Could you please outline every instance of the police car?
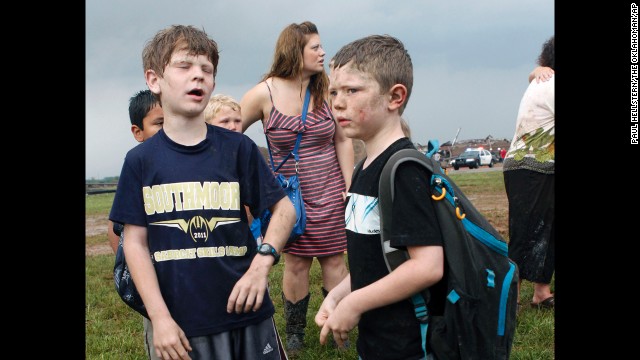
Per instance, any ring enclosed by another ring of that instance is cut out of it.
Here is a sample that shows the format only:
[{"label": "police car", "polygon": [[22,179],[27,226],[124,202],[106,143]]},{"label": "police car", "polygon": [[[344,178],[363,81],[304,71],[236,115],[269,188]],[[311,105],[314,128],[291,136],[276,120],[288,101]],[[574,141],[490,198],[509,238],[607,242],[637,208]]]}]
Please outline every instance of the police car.
[{"label": "police car", "polygon": [[481,147],[479,148],[468,148],[461,154],[453,160],[451,164],[456,171],[461,167],[467,167],[471,169],[486,165],[492,168],[495,162],[490,152]]}]

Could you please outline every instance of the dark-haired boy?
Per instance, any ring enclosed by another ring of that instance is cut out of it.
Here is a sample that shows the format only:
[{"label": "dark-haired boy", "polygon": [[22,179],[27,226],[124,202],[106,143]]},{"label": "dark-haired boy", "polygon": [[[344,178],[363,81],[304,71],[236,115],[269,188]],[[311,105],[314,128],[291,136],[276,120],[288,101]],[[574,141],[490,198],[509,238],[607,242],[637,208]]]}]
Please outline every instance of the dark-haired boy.
[{"label": "dark-haired boy", "polygon": [[[141,143],[152,136],[161,129],[164,121],[163,112],[158,99],[149,89],[138,92],[129,99],[129,116],[131,124],[131,132],[135,139]],[[122,224],[115,224],[109,221],[107,234],[111,248],[116,254],[119,241],[119,237],[123,227]]]}]

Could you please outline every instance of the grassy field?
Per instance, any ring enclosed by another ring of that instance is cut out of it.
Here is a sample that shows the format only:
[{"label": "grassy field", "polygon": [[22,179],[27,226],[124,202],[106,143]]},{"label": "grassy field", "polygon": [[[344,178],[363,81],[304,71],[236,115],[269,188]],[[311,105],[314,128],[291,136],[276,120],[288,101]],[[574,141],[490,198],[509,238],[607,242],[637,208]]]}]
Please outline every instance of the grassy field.
[{"label": "grassy field", "polygon": [[[142,331],[142,318],[123,303],[115,292],[112,274],[114,259],[114,254],[90,256],[86,257],[86,359],[145,359]],[[517,327],[510,359],[543,360],[555,358],[554,312],[529,308],[528,304],[532,296],[532,284],[525,281],[522,285],[521,296],[523,306],[517,318]],[[504,228],[507,217],[507,210],[504,206],[504,201],[495,201],[496,196],[506,198],[501,171],[481,172],[453,171],[448,174],[474,202],[478,208],[496,227]],[[312,319],[322,300],[320,267],[315,259],[311,271],[311,296],[306,329],[306,350],[296,357],[289,357],[295,360],[345,359],[356,360],[355,341],[357,337],[357,328],[350,334],[351,348],[343,352],[318,344],[319,330]],[[275,321],[284,342],[283,304],[280,296],[283,265],[282,261],[273,268],[269,278],[269,286],[276,308]],[[87,215],[102,215],[106,218],[115,194],[87,195],[86,202]],[[108,243],[107,238],[105,234],[86,237],[86,245],[91,246]],[[486,205],[494,202],[498,208]]]}]

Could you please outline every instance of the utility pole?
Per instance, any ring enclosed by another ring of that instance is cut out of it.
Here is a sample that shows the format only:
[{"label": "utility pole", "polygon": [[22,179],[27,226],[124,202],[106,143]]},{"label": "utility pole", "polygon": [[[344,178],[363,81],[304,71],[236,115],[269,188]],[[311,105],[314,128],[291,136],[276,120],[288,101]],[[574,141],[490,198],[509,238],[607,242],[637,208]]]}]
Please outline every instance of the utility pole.
[{"label": "utility pole", "polygon": [[451,143],[451,145],[449,148],[449,156],[445,158],[445,174],[448,174],[448,169],[449,163],[451,159],[453,156],[453,148],[460,132],[461,128],[462,127],[459,127],[454,138]]},{"label": "utility pole", "polygon": [[449,152],[449,156],[447,158],[447,164],[451,158],[453,157],[453,149],[461,129],[461,127],[459,127],[453,140],[452,140]]},{"label": "utility pole", "polygon": [[461,129],[461,127],[459,127],[455,136],[452,142],[451,146],[453,149],[453,145],[454,146],[459,134],[459,133]]}]

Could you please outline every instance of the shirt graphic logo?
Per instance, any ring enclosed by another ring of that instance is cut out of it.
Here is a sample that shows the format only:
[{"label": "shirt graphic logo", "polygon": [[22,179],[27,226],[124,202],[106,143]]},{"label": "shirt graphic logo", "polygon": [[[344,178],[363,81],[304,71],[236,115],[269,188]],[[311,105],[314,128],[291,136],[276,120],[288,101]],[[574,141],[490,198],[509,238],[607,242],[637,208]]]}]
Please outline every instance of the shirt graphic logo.
[{"label": "shirt graphic logo", "polygon": [[379,202],[378,198],[354,193],[349,193],[349,198],[345,212],[345,228],[353,232],[361,234],[380,234],[380,217]]},{"label": "shirt graphic logo", "polygon": [[197,243],[199,240],[206,242],[208,239],[210,232],[219,226],[235,223],[240,221],[240,218],[214,217],[207,221],[206,219],[201,216],[195,216],[188,221],[181,219],[162,221],[151,223],[151,225],[172,227],[177,228],[185,232],[190,234],[193,241]]}]

